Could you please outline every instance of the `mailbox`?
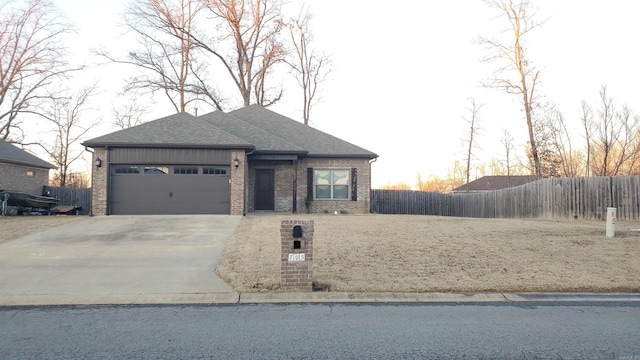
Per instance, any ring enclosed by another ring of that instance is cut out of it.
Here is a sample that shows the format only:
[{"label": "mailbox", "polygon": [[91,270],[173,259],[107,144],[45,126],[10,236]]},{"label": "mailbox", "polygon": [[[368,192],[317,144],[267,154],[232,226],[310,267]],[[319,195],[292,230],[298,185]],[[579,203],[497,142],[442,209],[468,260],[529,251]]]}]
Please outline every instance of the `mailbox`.
[{"label": "mailbox", "polygon": [[292,235],[295,240],[294,241],[293,248],[296,249],[300,249],[301,247],[301,241],[298,239],[302,237],[302,227],[299,225],[295,225],[292,230]]},{"label": "mailbox", "polygon": [[302,236],[302,227],[299,225],[295,225],[293,228],[292,232],[293,232],[292,236],[295,238],[301,238]]}]

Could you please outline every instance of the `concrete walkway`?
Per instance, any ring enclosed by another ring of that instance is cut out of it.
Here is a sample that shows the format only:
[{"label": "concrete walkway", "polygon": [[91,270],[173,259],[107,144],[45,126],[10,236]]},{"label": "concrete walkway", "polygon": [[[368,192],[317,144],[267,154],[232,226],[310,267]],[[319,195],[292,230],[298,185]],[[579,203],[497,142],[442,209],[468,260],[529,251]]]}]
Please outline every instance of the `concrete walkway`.
[{"label": "concrete walkway", "polygon": [[238,293],[215,274],[215,266],[228,240],[235,230],[242,217],[223,215],[181,215],[177,216],[111,216],[89,217],[0,245],[0,305],[110,304],[164,303],[183,302],[238,302]]}]

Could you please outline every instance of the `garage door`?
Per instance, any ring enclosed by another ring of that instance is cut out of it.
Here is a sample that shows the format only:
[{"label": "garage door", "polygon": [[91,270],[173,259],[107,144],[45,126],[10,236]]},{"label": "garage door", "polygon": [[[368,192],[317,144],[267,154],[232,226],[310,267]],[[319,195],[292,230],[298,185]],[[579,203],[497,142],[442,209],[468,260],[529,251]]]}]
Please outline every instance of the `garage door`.
[{"label": "garage door", "polygon": [[112,165],[110,170],[111,178],[111,190],[110,213],[116,215],[143,214],[230,214],[230,199],[229,166],[156,166],[134,165]]}]

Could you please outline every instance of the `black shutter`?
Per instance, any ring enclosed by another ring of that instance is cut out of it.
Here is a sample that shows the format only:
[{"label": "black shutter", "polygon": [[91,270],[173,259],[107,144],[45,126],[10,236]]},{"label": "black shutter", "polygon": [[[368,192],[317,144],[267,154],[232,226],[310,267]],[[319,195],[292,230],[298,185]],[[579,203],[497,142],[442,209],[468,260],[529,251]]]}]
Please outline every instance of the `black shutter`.
[{"label": "black shutter", "polygon": [[314,177],[314,173],[313,168],[307,168],[307,196],[309,199],[313,199],[313,191]]},{"label": "black shutter", "polygon": [[352,193],[351,200],[353,201],[357,201],[357,175],[357,168],[351,168],[351,195]]}]

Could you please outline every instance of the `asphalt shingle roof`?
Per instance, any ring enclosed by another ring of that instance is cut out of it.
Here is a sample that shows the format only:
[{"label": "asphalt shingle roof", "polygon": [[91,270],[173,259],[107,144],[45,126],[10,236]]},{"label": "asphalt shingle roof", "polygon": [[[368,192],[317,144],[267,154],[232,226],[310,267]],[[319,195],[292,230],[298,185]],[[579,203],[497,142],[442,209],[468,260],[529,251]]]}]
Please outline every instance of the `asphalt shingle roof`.
[{"label": "asphalt shingle roof", "polygon": [[93,147],[98,146],[128,146],[215,147],[255,149],[256,153],[292,154],[316,157],[356,157],[372,159],[378,156],[374,153],[291,119],[257,105],[253,105],[228,113],[217,111],[197,117],[186,113],[179,113],[123,130],[118,131],[86,141],[82,145]]},{"label": "asphalt shingle roof", "polygon": [[235,135],[254,145],[257,152],[267,153],[270,152],[286,152],[306,154],[306,150],[289,142],[267,132],[260,128],[231,115],[218,111],[200,116],[200,118],[215,126]]},{"label": "asphalt shingle roof", "polygon": [[267,132],[308,151],[308,156],[321,157],[325,156],[336,157],[344,157],[348,156],[369,158],[371,159],[378,156],[374,153],[294,120],[286,117],[257,105],[250,105],[250,106],[228,113],[246,122],[262,129]]},{"label": "asphalt shingle roof", "polygon": [[206,122],[190,114],[182,112],[126,129],[118,131],[83,142],[87,146],[116,146],[121,145],[142,147],[147,146],[196,147],[212,146],[225,147],[252,148],[252,144]]},{"label": "asphalt shingle roof", "polygon": [[12,144],[3,140],[0,140],[0,162],[21,165],[36,167],[37,168],[53,169],[57,168],[55,166],[24,150],[19,148]]},{"label": "asphalt shingle roof", "polygon": [[484,176],[471,182],[467,185],[463,185],[453,190],[455,192],[463,192],[468,190],[471,191],[486,191],[503,189],[521,185],[537,180],[536,176]]}]

